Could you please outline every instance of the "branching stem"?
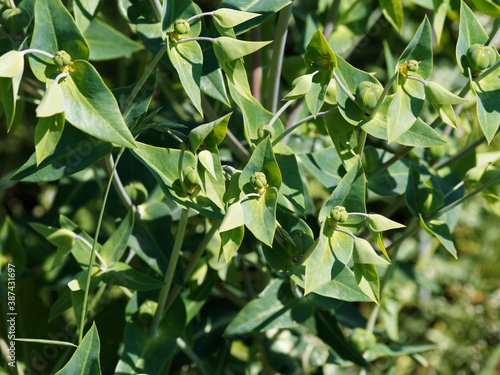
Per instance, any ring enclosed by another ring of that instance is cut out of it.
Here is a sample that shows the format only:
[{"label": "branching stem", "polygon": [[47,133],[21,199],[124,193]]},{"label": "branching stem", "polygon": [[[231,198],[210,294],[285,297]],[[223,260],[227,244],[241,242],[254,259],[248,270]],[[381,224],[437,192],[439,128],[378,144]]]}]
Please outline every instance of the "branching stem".
[{"label": "branching stem", "polygon": [[54,59],[54,55],[51,54],[42,50],[36,49],[25,49],[27,50],[20,51],[24,57],[27,54],[31,53],[40,54],[47,57],[51,59]]},{"label": "branching stem", "polygon": [[194,20],[198,18],[200,18],[204,16],[209,16],[213,17],[214,16],[214,12],[204,12],[193,16],[187,19],[186,22],[190,23]]},{"label": "branching stem", "polygon": [[192,38],[182,39],[177,42],[177,44],[186,43],[186,42],[195,41],[208,41],[214,44],[215,38],[205,37],[194,37]]}]

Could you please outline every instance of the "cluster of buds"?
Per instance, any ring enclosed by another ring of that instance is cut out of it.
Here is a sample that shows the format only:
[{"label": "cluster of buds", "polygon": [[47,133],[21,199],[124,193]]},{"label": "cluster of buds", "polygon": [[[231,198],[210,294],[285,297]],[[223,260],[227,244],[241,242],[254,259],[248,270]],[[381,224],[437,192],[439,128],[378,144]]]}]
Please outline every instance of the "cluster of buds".
[{"label": "cluster of buds", "polygon": [[410,72],[414,72],[418,70],[419,66],[419,62],[415,60],[411,60],[409,61],[405,61],[404,64],[400,64],[399,71],[400,75],[404,77],[408,76]]},{"label": "cluster of buds", "polygon": [[53,60],[56,65],[60,68],[61,72],[65,73],[66,72],[71,72],[75,71],[70,67],[73,63],[71,57],[66,51],[62,50],[59,50],[55,55]]},{"label": "cluster of buds", "polygon": [[330,226],[332,227],[336,227],[338,223],[345,223],[348,219],[349,215],[344,206],[336,206],[332,211],[329,218],[330,220]]},{"label": "cluster of buds", "polygon": [[192,195],[196,192],[197,192],[200,185],[198,177],[196,170],[194,166],[189,166],[185,168],[184,168],[182,172],[183,179],[183,183],[185,187],[188,194],[188,195]]},{"label": "cluster of buds", "polygon": [[368,81],[364,81],[358,85],[355,96],[356,102],[361,109],[368,113],[372,111],[375,107],[383,91],[383,87],[381,85]]},{"label": "cluster of buds", "polygon": [[182,19],[179,19],[175,21],[174,26],[174,31],[171,32],[170,35],[172,41],[177,42],[181,39],[179,35],[184,35],[190,31],[190,25],[186,20]]},{"label": "cluster of buds", "polygon": [[468,48],[467,55],[466,54],[467,61],[470,67],[473,71],[473,76],[476,77],[484,70],[494,65],[496,61],[496,54],[493,48],[479,44],[474,44]]},{"label": "cluster of buds", "polygon": [[255,172],[250,179],[250,182],[253,187],[257,192],[257,193],[261,195],[265,194],[266,190],[269,185],[268,186],[266,175],[262,172]]}]

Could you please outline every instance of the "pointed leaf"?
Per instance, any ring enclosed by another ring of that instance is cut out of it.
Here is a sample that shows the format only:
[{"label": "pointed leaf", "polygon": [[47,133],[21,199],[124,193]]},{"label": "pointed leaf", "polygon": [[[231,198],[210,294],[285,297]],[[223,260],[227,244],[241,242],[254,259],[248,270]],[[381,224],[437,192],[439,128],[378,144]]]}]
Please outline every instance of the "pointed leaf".
[{"label": "pointed leaf", "polygon": [[[30,48],[43,50],[54,55],[61,50],[66,51],[71,57],[73,61],[81,59],[88,60],[89,56],[89,48],[85,39],[75,23],[72,17],[60,0],[47,0],[35,2],[35,27],[33,33],[33,37]],[[35,75],[40,81],[45,82],[47,77],[54,79],[60,72],[58,68],[50,58],[37,54],[30,54],[29,59],[32,70]]]},{"label": "pointed leaf", "polygon": [[388,264],[390,263],[378,256],[373,248],[369,242],[363,239],[358,237],[354,242],[353,259],[354,263],[369,264]]},{"label": "pointed leaf", "polygon": [[260,14],[248,12],[245,12],[228,8],[220,8],[216,10],[215,9],[213,18],[218,24],[225,28],[231,28],[236,26],[249,20],[260,16]]},{"label": "pointed leaf", "polygon": [[52,83],[48,86],[42,99],[36,109],[36,117],[49,117],[59,113],[64,112],[64,102],[63,93],[61,88],[58,84]]},{"label": "pointed leaf", "polygon": [[134,139],[126,125],[117,103],[111,92],[106,86],[94,67],[86,61],[75,61],[73,67],[75,71],[68,76],[60,85],[64,95],[65,113],[66,119],[73,125],[83,131],[100,139],[127,147],[137,148]]},{"label": "pointed leaf", "polygon": [[208,172],[216,179],[217,179],[216,173],[214,167],[214,161],[212,157],[212,155],[209,150],[203,150],[198,153],[198,159],[199,161]]},{"label": "pointed leaf", "polygon": [[220,233],[221,237],[221,246],[226,264],[230,261],[241,245],[244,237],[244,226],[242,225],[226,231]]},{"label": "pointed leaf", "polygon": [[434,7],[433,28],[436,35],[436,42],[439,46],[441,39],[442,33],[446,19],[447,12],[450,6],[450,0],[445,0],[441,1],[433,1]]},{"label": "pointed leaf", "polygon": [[243,209],[240,203],[233,203],[228,209],[219,229],[221,233],[235,228],[244,225],[244,216]]},{"label": "pointed leaf", "polygon": [[208,147],[217,146],[222,142],[225,137],[228,123],[231,113],[230,113],[216,120],[209,123],[200,125],[190,131],[189,135],[189,139],[192,151],[195,153],[204,142]]},{"label": "pointed leaf", "polygon": [[327,91],[332,77],[333,72],[333,68],[330,64],[329,68],[319,71],[312,79],[311,86],[305,95],[306,103],[312,115],[315,116],[318,114],[325,100]]},{"label": "pointed leaf", "polygon": [[374,302],[378,304],[379,302],[379,297],[380,285],[378,276],[376,268],[373,264],[365,264],[355,263],[353,269],[356,279],[360,289]]},{"label": "pointed leaf", "polygon": [[13,123],[15,115],[17,97],[22,76],[22,72],[16,76],[12,78],[8,78],[0,77],[0,97],[2,101],[3,111],[5,112],[7,123],[7,129],[9,132]]},{"label": "pointed leaf", "polygon": [[370,214],[368,221],[369,228],[374,231],[376,232],[380,232],[388,230],[400,228],[404,228],[405,226],[401,224],[387,218],[381,215],[377,214]]},{"label": "pointed leaf", "polygon": [[147,275],[134,269],[127,264],[119,262],[116,262],[112,267],[102,274],[102,279],[107,283],[114,285],[122,286],[130,289],[142,291],[160,289],[166,284],[163,281],[154,279]]},{"label": "pointed leaf", "polygon": [[238,103],[238,95],[249,101],[260,103],[252,96],[247,74],[242,59],[236,59],[236,60],[219,63],[225,74],[227,78],[229,85],[230,92],[233,99]]},{"label": "pointed leaf", "polygon": [[489,144],[492,141],[500,125],[500,99],[498,93],[500,85],[500,80],[499,76],[500,72],[500,67],[483,79],[471,81],[472,85],[473,91],[477,97],[477,102],[476,106],[479,123]]},{"label": "pointed leaf", "polygon": [[438,240],[449,253],[457,260],[457,251],[455,247],[453,242],[451,233],[447,223],[441,220],[424,220],[422,216],[419,215],[421,227],[429,234]]},{"label": "pointed leaf", "polygon": [[98,12],[101,0],[78,0],[73,6],[74,17],[77,25],[82,32],[85,32],[94,19]]},{"label": "pointed leaf", "polygon": [[429,20],[425,17],[424,21],[420,24],[419,28],[410,42],[399,58],[397,67],[411,60],[416,60],[418,63],[418,68],[416,71],[410,72],[410,75],[426,80],[430,75],[432,71],[432,66],[433,64],[432,59],[433,55],[432,50],[432,32]]},{"label": "pointed leaf", "polygon": [[55,374],[57,375],[100,375],[101,373],[99,358],[100,348],[100,343],[97,329],[94,322],[92,326],[86,334],[71,358],[67,364],[62,369]]},{"label": "pointed leaf", "polygon": [[104,244],[101,249],[100,254],[105,261],[108,266],[109,267],[113,266],[114,263],[120,259],[127,247],[129,238],[131,234],[132,230],[134,226],[134,220],[135,216],[132,208],[123,219],[118,227]]},{"label": "pointed leaf", "polygon": [[220,62],[231,61],[245,56],[249,54],[253,53],[271,43],[273,41],[255,42],[250,42],[231,38],[227,37],[219,37],[214,40],[213,45],[214,51],[217,58]]},{"label": "pointed leaf", "polygon": [[63,132],[65,120],[64,119],[64,113],[58,113],[49,117],[41,117],[38,122],[35,129],[35,143],[36,161],[38,167],[47,156],[54,150],[58,143]]},{"label": "pointed leaf", "polygon": [[280,170],[286,171],[286,173],[282,175],[282,184],[279,192],[288,200],[295,211],[304,216],[305,216],[305,209],[304,186],[302,180],[302,175],[297,161],[297,157],[293,151],[283,143],[279,143],[275,148],[276,155],[275,156]]},{"label": "pointed leaf", "polygon": [[424,87],[425,89],[425,99],[429,101],[433,105],[455,105],[462,104],[468,101],[450,92],[446,89],[437,83],[429,81],[427,81]]},{"label": "pointed leaf", "polygon": [[304,96],[311,89],[313,76],[312,74],[307,74],[299,77],[295,79],[292,83],[292,90],[283,98],[286,100],[294,100]]},{"label": "pointed leaf", "polygon": [[22,53],[18,51],[10,51],[0,56],[0,77],[11,78],[15,77],[23,73],[24,67],[24,58]]},{"label": "pointed leaf", "polygon": [[268,246],[272,246],[272,244],[276,227],[276,208],[278,196],[277,189],[274,187],[268,187],[265,194],[257,198],[255,197],[251,197],[243,201],[241,205],[243,209],[245,225],[254,235],[258,239]]},{"label": "pointed leaf", "polygon": [[385,18],[389,21],[396,31],[401,34],[402,30],[403,23],[404,17],[402,3],[401,5],[401,0],[380,0],[380,5],[382,9],[382,12]]},{"label": "pointed leaf", "polygon": [[[196,170],[199,179],[203,194],[221,209],[224,210],[225,206],[223,200],[226,187],[221,164],[218,148],[214,146],[200,152],[198,156],[198,162],[196,166]],[[207,159],[204,161],[201,159],[203,158]]]},{"label": "pointed leaf", "polygon": [[329,45],[322,32],[318,29],[312,36],[306,48],[306,52],[304,58],[305,64],[308,66],[313,66],[316,70],[322,68],[326,68],[337,69],[337,60],[336,56]]}]

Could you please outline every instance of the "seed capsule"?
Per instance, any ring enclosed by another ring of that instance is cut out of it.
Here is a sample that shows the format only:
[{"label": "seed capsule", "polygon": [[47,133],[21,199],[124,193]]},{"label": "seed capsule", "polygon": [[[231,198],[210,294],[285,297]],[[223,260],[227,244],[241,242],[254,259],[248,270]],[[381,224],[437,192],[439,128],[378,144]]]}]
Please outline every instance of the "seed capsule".
[{"label": "seed capsule", "polygon": [[187,166],[182,172],[184,185],[188,194],[191,195],[197,190],[199,186],[199,182],[195,167],[193,166]]},{"label": "seed capsule", "polygon": [[57,52],[53,59],[54,63],[60,67],[64,67],[69,65],[71,62],[71,57],[66,51],[62,50],[61,50]]},{"label": "seed capsule", "polygon": [[475,44],[468,48],[467,55],[467,60],[472,70],[480,72],[486,69],[494,64],[496,60],[496,55],[493,49],[489,47],[479,44]]},{"label": "seed capsule", "polygon": [[175,21],[174,26],[175,31],[178,35],[182,35],[188,33],[190,30],[190,25],[187,21],[183,19],[178,19],[180,20]]},{"label": "seed capsule", "polygon": [[28,23],[27,17],[25,16],[25,12],[20,8],[15,8],[13,9],[7,9],[3,11],[2,16],[2,25],[10,32],[14,34],[19,34]]},{"label": "seed capsule", "polygon": [[348,218],[348,214],[344,206],[336,206],[331,213],[330,217],[333,222],[338,223],[342,223],[346,222]]},{"label": "seed capsule", "polygon": [[419,64],[419,62],[415,60],[410,60],[407,65],[407,68],[408,70],[413,72],[418,70]]},{"label": "seed capsule", "polygon": [[375,83],[368,81],[364,81],[357,86],[355,97],[356,101],[360,108],[367,112],[371,111],[376,105],[383,91],[383,87]]},{"label": "seed capsule", "polygon": [[376,339],[375,335],[371,332],[367,330],[360,328],[355,328],[350,338],[351,342],[354,347],[358,352],[362,353],[376,344]]},{"label": "seed capsule", "polygon": [[253,176],[250,178],[250,182],[254,189],[260,194],[264,194],[268,185],[266,175],[262,172],[255,172]]},{"label": "seed capsule", "polygon": [[125,190],[128,195],[135,206],[142,204],[147,200],[148,196],[148,192],[145,186],[140,182],[135,181],[125,187]]}]

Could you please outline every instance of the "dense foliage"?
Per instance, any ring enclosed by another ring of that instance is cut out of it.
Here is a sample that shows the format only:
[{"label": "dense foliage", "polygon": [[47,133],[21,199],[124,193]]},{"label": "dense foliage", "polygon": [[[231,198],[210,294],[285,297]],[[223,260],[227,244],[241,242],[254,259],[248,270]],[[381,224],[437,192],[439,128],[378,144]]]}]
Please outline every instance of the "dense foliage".
[{"label": "dense foliage", "polygon": [[500,179],[497,131],[500,125],[500,57],[494,43],[500,27],[500,5],[494,0],[455,1],[259,0],[193,1],[1,0],[0,85],[2,124],[0,179],[1,214],[0,249],[2,316],[0,373],[13,374],[351,374],[494,374],[500,363],[498,271],[498,183]]}]

